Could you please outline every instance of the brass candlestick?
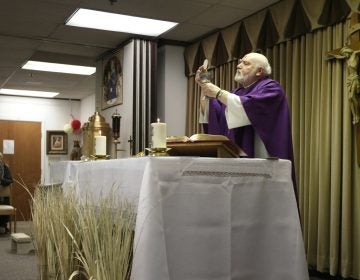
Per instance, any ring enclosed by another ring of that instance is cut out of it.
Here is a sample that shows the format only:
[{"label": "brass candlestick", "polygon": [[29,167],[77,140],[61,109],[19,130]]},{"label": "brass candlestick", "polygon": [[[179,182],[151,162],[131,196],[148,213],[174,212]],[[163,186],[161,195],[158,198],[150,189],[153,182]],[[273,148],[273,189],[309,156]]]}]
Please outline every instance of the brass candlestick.
[{"label": "brass candlestick", "polygon": [[168,153],[169,150],[171,150],[171,148],[144,148],[149,152],[148,156],[152,156],[156,157],[163,156],[171,156]]},{"label": "brass candlestick", "polygon": [[126,151],[123,149],[119,149],[118,146],[121,142],[120,140],[116,139],[113,140],[114,146],[115,159],[116,157],[117,159],[117,152],[122,151]]},{"label": "brass candlestick", "polygon": [[119,140],[120,134],[120,124],[121,118],[116,109],[116,111],[112,116],[112,129],[113,133],[114,153],[116,159],[117,157],[117,152],[120,151],[125,151],[122,149],[118,149],[118,145],[122,142]]},{"label": "brass candlestick", "polygon": [[90,159],[93,160],[106,160],[110,159],[110,155],[90,155]]}]

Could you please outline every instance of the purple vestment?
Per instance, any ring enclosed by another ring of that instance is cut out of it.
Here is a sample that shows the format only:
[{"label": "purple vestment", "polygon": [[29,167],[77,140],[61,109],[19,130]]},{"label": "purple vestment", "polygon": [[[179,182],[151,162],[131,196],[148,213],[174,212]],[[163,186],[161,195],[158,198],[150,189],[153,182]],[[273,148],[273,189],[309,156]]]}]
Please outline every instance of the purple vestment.
[{"label": "purple vestment", "polygon": [[[244,150],[249,157],[254,157],[254,129],[263,142],[268,153],[272,157],[291,160],[293,167],[293,152],[291,128],[290,116],[287,99],[283,89],[278,82],[266,77],[258,81],[254,84],[246,88],[241,87],[234,90],[233,93],[239,96],[246,113],[252,125],[232,129],[228,129],[225,114],[225,105],[215,99],[211,99],[209,105],[209,116],[208,125],[204,125],[205,132],[211,134],[220,134],[226,136]],[[294,167],[293,169],[293,181],[295,187]]]}]

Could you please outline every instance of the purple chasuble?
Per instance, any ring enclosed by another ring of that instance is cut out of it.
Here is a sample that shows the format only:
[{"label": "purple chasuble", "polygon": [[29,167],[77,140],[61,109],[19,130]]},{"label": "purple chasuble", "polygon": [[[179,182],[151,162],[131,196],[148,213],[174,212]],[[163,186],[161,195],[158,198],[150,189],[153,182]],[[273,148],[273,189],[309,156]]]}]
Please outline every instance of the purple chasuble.
[{"label": "purple chasuble", "polygon": [[243,106],[251,124],[243,127],[228,129],[225,114],[225,110],[226,106],[216,99],[211,99],[209,103],[209,116],[208,125],[204,127],[205,132],[211,134],[220,134],[226,136],[244,150],[248,157],[254,157],[254,130],[258,134],[264,144],[269,156],[290,160],[292,163],[294,188],[296,186],[294,173],[293,152],[290,115],[286,96],[282,88],[279,83],[269,78],[265,77],[247,88],[239,87],[232,92],[240,97]]}]

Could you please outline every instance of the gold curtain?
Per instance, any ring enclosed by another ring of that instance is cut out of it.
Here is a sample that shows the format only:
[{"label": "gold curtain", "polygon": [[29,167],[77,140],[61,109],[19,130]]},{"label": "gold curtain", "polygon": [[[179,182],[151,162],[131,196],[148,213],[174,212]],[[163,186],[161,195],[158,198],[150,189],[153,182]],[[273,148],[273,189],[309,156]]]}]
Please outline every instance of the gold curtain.
[{"label": "gold curtain", "polygon": [[[347,97],[346,82],[346,66],[342,60],[326,60],[326,52],[344,46],[347,30],[346,23],[341,23],[334,26],[316,30],[293,40],[284,42],[266,50],[265,54],[268,58],[273,68],[273,78],[281,83],[287,93],[291,112],[296,175],[298,184],[298,197],[303,229],[304,241],[309,267],[322,272],[328,272],[332,275],[339,275],[346,277],[360,278],[360,169],[357,165],[354,129],[351,120],[351,114]],[[194,77],[190,76],[188,82],[188,107],[187,134],[190,135],[201,131],[198,121],[198,113],[200,89],[194,84]],[[229,90],[237,86],[233,81],[237,61],[232,61],[213,70],[215,83],[224,89]]]},{"label": "gold curtain", "polygon": [[300,210],[302,219],[304,240],[309,266],[323,272],[328,272],[332,275],[340,275],[348,277],[360,278],[360,243],[358,238],[359,234],[360,170],[356,162],[356,153],[354,129],[352,125],[346,86],[346,68],[342,61],[334,60],[327,60],[327,52],[345,45],[347,23],[318,30],[291,41],[276,46],[267,50],[266,55],[271,59],[274,66],[274,78],[284,85],[289,98],[289,104],[292,115],[292,123],[296,171],[298,184]]}]

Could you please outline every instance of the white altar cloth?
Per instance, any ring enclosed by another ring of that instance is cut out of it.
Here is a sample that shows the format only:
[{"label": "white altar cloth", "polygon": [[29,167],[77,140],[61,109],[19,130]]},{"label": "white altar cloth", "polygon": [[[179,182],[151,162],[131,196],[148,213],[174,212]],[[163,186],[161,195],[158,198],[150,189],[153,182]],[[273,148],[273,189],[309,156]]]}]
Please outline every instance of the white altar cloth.
[{"label": "white altar cloth", "polygon": [[144,174],[139,201],[134,244],[134,260],[132,270],[132,279],[161,280],[226,280],[249,279],[266,280],[292,279],[303,280],[308,279],[307,267],[296,202],[291,179],[291,165],[289,161],[274,161],[258,159],[250,159],[170,158],[164,159],[158,158],[149,161]]},{"label": "white altar cloth", "polygon": [[291,179],[291,162],[284,160],[196,158],[185,157],[148,157],[87,162],[68,162],[63,188],[74,186],[80,198],[90,192],[96,195],[107,194],[113,185],[118,186],[124,196],[138,204],[138,208],[134,242],[134,255],[131,280],[205,280],[270,279],[303,280],[308,279],[307,265],[294,192]]},{"label": "white altar cloth", "polygon": [[137,205],[142,179],[142,178],[147,160],[146,158],[128,158],[130,159],[112,160],[86,161],[69,161],[66,170],[62,187],[66,191],[73,188],[79,198],[90,196],[97,198],[104,196],[116,194]]}]

